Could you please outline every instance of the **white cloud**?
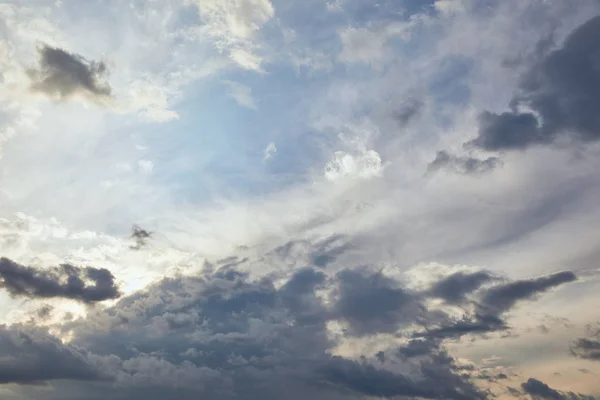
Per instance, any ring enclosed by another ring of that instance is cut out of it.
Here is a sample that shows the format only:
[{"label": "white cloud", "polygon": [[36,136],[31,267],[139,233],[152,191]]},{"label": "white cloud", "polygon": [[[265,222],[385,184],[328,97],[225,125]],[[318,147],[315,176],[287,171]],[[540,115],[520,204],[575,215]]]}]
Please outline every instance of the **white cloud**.
[{"label": "white cloud", "polygon": [[471,0],[437,0],[434,4],[435,9],[443,15],[450,15],[462,12],[466,10],[471,4]]},{"label": "white cloud", "polygon": [[385,51],[385,46],[390,38],[395,37],[399,37],[404,40],[409,40],[411,35],[411,31],[415,24],[420,23],[420,18],[416,18],[405,22],[396,22],[388,24],[383,29],[359,28],[350,27],[340,31],[339,34],[342,41],[343,48],[338,57],[340,61],[347,63],[360,63],[371,64],[380,62],[384,59]]},{"label": "white cloud", "polygon": [[263,160],[267,160],[277,153],[277,149],[275,144],[274,142],[270,142],[267,146],[264,151],[264,156]]},{"label": "white cloud", "polygon": [[251,88],[245,85],[238,82],[230,81],[227,80],[222,82],[227,85],[229,89],[229,94],[240,106],[251,109],[257,110],[257,107],[252,95],[252,91]]},{"label": "white cloud", "polygon": [[152,161],[148,160],[139,160],[138,163],[138,168],[144,173],[152,173],[154,169],[154,164]]},{"label": "white cloud", "polygon": [[260,71],[262,58],[254,52],[259,47],[256,41],[258,32],[275,14],[275,10],[269,0],[188,0],[188,3],[196,5],[202,18],[205,22],[205,27],[208,35],[214,38],[217,48],[226,53],[243,68]]},{"label": "white cloud", "polygon": [[335,152],[332,159],[326,164],[324,172],[327,180],[336,181],[346,178],[355,178],[368,179],[380,176],[383,170],[382,160],[379,154],[373,150],[368,150],[352,154],[342,151]]}]

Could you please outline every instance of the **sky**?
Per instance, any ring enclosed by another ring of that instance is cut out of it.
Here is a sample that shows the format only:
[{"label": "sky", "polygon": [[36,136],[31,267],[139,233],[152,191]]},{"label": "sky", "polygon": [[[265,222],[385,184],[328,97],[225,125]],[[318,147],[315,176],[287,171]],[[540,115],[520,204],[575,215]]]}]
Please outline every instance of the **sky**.
[{"label": "sky", "polygon": [[0,398],[10,400],[299,399],[600,400],[600,175],[600,3],[596,0],[379,0],[1,0],[0,5],[0,310]]}]

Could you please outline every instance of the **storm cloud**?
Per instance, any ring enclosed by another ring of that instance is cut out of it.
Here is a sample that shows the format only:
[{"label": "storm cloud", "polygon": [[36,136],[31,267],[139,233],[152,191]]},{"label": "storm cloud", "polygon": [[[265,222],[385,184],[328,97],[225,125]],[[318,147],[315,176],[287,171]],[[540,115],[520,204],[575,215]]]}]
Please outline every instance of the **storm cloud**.
[{"label": "storm cloud", "polygon": [[600,139],[600,116],[597,106],[600,102],[600,70],[597,65],[600,58],[600,45],[597,39],[600,34],[600,16],[596,16],[578,27],[567,37],[562,47],[550,52],[537,61],[522,77],[519,87],[519,92],[510,103],[510,111],[498,113],[486,111],[480,115],[479,137],[468,143],[485,150],[494,151],[526,149],[531,146],[549,144],[561,139],[569,141],[590,142]]},{"label": "storm cloud", "polygon": [[88,359],[85,351],[69,345],[65,345],[59,340],[42,329],[16,325],[10,326],[0,325],[0,351],[2,355],[0,359],[0,384],[11,383],[38,383],[51,380],[99,380],[103,377]]},{"label": "storm cloud", "polygon": [[5,289],[12,297],[22,296],[32,298],[65,298],[90,303],[113,299],[120,297],[120,293],[114,277],[110,271],[104,268],[78,267],[67,264],[43,269],[34,268],[21,265],[9,259],[2,257],[0,261],[0,287]]},{"label": "storm cloud", "polygon": [[32,82],[31,89],[36,92],[40,92],[59,100],[63,100],[77,94],[81,94],[97,98],[111,96],[111,88],[104,80],[109,70],[104,62],[90,61],[79,55],[62,49],[49,46],[44,44],[38,48],[39,56],[39,65],[27,71]]}]

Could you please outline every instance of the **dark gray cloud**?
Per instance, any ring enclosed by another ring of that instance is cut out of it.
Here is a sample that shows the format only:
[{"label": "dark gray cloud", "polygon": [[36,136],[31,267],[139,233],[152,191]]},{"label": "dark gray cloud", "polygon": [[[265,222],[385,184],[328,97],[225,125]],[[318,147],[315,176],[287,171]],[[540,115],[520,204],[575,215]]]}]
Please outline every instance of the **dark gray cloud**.
[{"label": "dark gray cloud", "polygon": [[0,384],[13,383],[25,384],[40,383],[45,381],[66,379],[73,380],[99,380],[103,377],[88,359],[85,352],[73,346],[66,345],[42,329],[14,325],[9,327],[4,325],[0,325],[0,351],[2,355],[0,359]]},{"label": "dark gray cloud", "polygon": [[521,388],[525,393],[530,395],[533,400],[595,400],[595,397],[569,392],[560,392],[550,387],[545,383],[533,378],[529,378],[526,382],[522,383]]},{"label": "dark gray cloud", "polygon": [[485,271],[480,271],[472,273],[463,272],[461,271],[446,277],[434,283],[428,291],[429,296],[433,297],[440,298],[451,304],[463,304],[466,300],[466,296],[480,288],[484,284],[497,279],[489,273]]},{"label": "dark gray cloud", "polygon": [[512,308],[518,301],[530,299],[539,294],[566,283],[572,282],[578,279],[573,272],[565,271],[550,275],[528,280],[521,280],[491,287],[484,292],[479,304],[479,312],[482,314],[498,316]]},{"label": "dark gray cloud", "polygon": [[[5,382],[52,381],[53,391],[37,391],[32,387],[19,388],[24,397],[47,400],[144,398],[150,400],[176,397],[183,400],[202,398],[271,400],[282,398],[300,400],[309,397],[319,400],[363,399],[368,397],[449,399],[464,400],[492,398],[491,394],[477,388],[474,382],[480,372],[473,366],[460,364],[445,350],[443,335],[415,338],[399,348],[394,343],[384,344],[375,355],[369,354],[354,358],[331,355],[332,351],[345,340],[383,333],[406,337],[423,326],[445,327],[450,318],[442,310],[431,310],[426,306],[430,293],[410,290],[398,280],[366,267],[353,270],[345,269],[332,276],[316,266],[296,269],[287,276],[254,277],[237,269],[233,258],[199,276],[178,276],[164,279],[143,290],[122,298],[112,307],[90,311],[87,317],[65,321],[53,327],[71,339],[67,346],[52,338],[47,339],[71,354],[56,370],[64,372],[29,378],[6,377]],[[446,296],[449,300],[474,308],[471,299],[480,299],[487,290],[472,280],[483,281],[498,286],[497,281],[483,279],[483,270],[479,278],[444,278],[463,291],[458,297]],[[343,335],[332,335],[327,326],[332,320],[345,323],[349,329]],[[470,322],[491,325],[491,316],[482,316]],[[79,365],[78,373],[71,373],[72,365]],[[55,356],[55,363],[61,363],[62,358]]]},{"label": "dark gray cloud", "polygon": [[89,303],[118,298],[120,294],[115,278],[109,270],[90,267],[76,267],[68,264],[42,269],[24,266],[3,257],[0,260],[0,287],[4,288],[12,296],[23,296],[31,298],[53,298],[60,297]]},{"label": "dark gray cloud", "polygon": [[[95,386],[80,382],[53,382],[53,393],[29,392],[30,397],[44,399],[107,398],[121,399],[132,398],[160,399],[175,396],[184,400],[200,398],[243,399],[259,398],[268,400],[282,398],[298,400],[310,397],[319,400],[363,399],[367,396],[445,399],[487,399],[488,395],[478,389],[442,348],[436,345],[417,359],[404,358],[393,348],[384,349],[379,357],[364,356],[358,359],[331,356],[331,351],[340,341],[330,335],[326,326],[330,320],[351,318],[351,328],[374,333],[387,332],[402,322],[393,307],[384,303],[389,300],[404,310],[410,310],[403,301],[416,302],[418,297],[402,287],[400,283],[384,275],[362,270],[356,275],[346,270],[331,279],[318,269],[306,268],[298,270],[277,286],[270,278],[254,278],[231,267],[200,276],[166,278],[145,290],[123,298],[113,307],[98,311],[87,318],[63,323],[62,330],[71,336],[73,348],[86,349],[86,358],[95,360],[95,365],[119,384]],[[354,314],[348,308],[362,299],[371,302],[375,318],[360,310]],[[317,292],[332,285],[338,289],[338,294],[327,301]],[[351,294],[353,290],[366,292],[358,296]],[[384,296],[376,297],[376,289],[382,290]],[[376,327],[364,328],[371,321]],[[412,373],[406,376],[407,367]]]},{"label": "dark gray cloud", "polygon": [[435,172],[441,169],[447,169],[454,172],[468,175],[485,173],[503,164],[502,161],[496,157],[491,157],[484,159],[478,159],[473,157],[452,155],[445,151],[438,151],[435,158],[428,166],[427,171],[430,173]]},{"label": "dark gray cloud", "polygon": [[95,97],[108,97],[111,93],[111,87],[103,80],[108,73],[107,66],[102,62],[90,61],[77,54],[71,53],[59,48],[55,48],[47,45],[43,45],[38,49],[39,55],[39,66],[27,71],[32,81],[31,90],[44,93],[49,96],[62,100],[76,94],[83,94]]},{"label": "dark gray cloud", "polygon": [[338,273],[336,278],[338,286],[336,292],[336,301],[333,312],[335,316],[347,322],[350,334],[360,336],[380,332],[390,333],[397,331],[402,324],[411,324],[425,316],[426,310],[415,294],[399,286],[397,282],[381,274],[363,270],[351,270],[347,269]]},{"label": "dark gray cloud", "polygon": [[584,142],[600,140],[600,115],[596,106],[600,101],[600,70],[598,64],[600,57],[600,45],[597,38],[600,34],[600,17],[594,17],[579,27],[567,37],[562,47],[540,58],[522,78],[519,87],[519,92],[510,103],[510,111],[498,114],[487,111],[480,116],[479,136],[468,144],[490,151],[524,149],[531,146],[553,143],[560,138]]},{"label": "dark gray cloud", "polygon": [[136,225],[132,225],[132,231],[131,238],[135,240],[136,244],[129,247],[134,250],[138,250],[147,245],[148,241],[151,237],[152,233]]},{"label": "dark gray cloud", "polygon": [[408,99],[394,114],[396,119],[402,126],[406,125],[414,119],[419,116],[424,105],[423,101],[416,99]]},{"label": "dark gray cloud", "polygon": [[[533,279],[502,283],[479,291],[473,300],[475,307],[472,314],[466,314],[459,319],[416,335],[435,338],[456,338],[468,334],[481,334],[490,332],[506,330],[509,326],[503,318],[503,314],[510,310],[520,301],[533,299],[538,295],[563,284],[575,281],[577,279],[574,273],[565,271]],[[472,277],[470,284],[474,285],[479,282]]]},{"label": "dark gray cloud", "polygon": [[273,252],[279,259],[287,263],[301,263],[305,266],[309,265],[324,268],[335,262],[337,258],[352,248],[352,244],[346,241],[347,239],[342,235],[332,235],[321,240],[315,242],[307,240],[293,240],[283,245],[276,248]]},{"label": "dark gray cloud", "polygon": [[587,328],[588,333],[588,337],[578,339],[574,341],[570,348],[571,354],[576,357],[589,360],[596,361],[600,361],[600,329],[589,326]]}]

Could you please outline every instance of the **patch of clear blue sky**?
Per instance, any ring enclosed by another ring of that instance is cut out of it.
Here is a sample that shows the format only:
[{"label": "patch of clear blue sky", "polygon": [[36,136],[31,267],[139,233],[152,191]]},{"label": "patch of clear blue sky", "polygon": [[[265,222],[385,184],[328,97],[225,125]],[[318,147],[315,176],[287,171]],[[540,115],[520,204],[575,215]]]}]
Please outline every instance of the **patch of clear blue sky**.
[{"label": "patch of clear blue sky", "polygon": [[[279,60],[266,66],[267,74],[232,72],[193,85],[186,90],[183,101],[175,107],[181,118],[144,132],[144,140],[151,148],[145,156],[155,163],[156,169],[151,178],[155,183],[170,190],[174,196],[196,204],[208,201],[216,195],[230,197],[262,195],[305,180],[312,169],[322,168],[337,141],[337,137],[314,131],[308,121],[313,99],[324,93],[333,81],[346,79],[367,80],[373,72],[369,66],[360,65],[349,67],[334,63],[334,70],[309,73],[298,72],[289,62]],[[431,8],[432,1],[417,1],[368,3],[356,1],[344,2],[344,11],[340,13],[326,11],[323,1],[309,0],[301,6],[275,1],[277,15],[284,27],[296,30],[298,39],[292,46],[326,53],[331,56],[341,50],[338,29],[349,26],[358,26],[367,21],[405,20],[410,14]],[[438,102],[466,102],[469,96],[468,87],[461,78],[470,72],[470,61],[456,57],[444,62],[428,87]],[[229,95],[229,90],[222,80],[239,82],[251,88],[258,110],[242,108]],[[416,37],[407,44],[399,42],[393,49],[409,56],[423,51],[428,33]],[[277,153],[270,159],[263,162],[264,150],[271,141],[277,145]],[[366,103],[358,113],[368,113],[371,107]]]}]

